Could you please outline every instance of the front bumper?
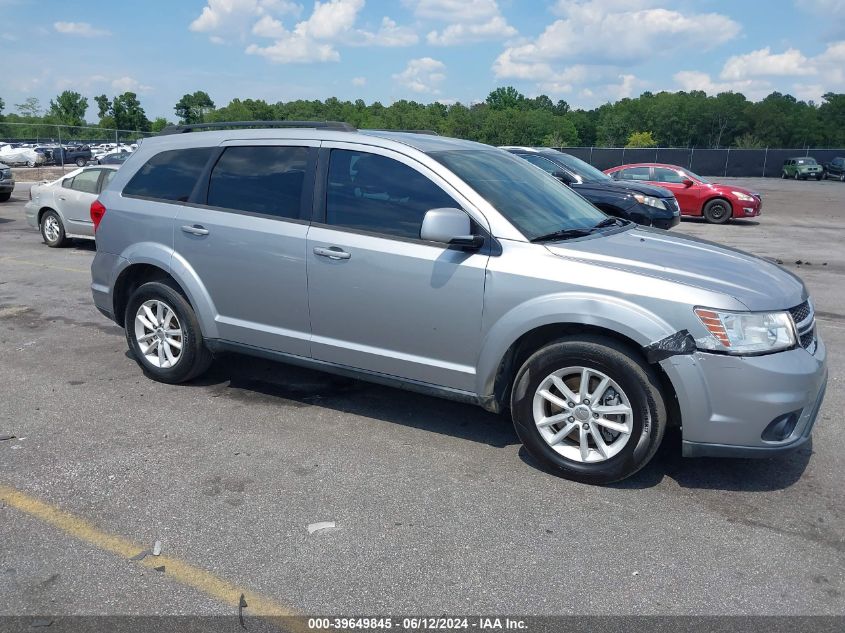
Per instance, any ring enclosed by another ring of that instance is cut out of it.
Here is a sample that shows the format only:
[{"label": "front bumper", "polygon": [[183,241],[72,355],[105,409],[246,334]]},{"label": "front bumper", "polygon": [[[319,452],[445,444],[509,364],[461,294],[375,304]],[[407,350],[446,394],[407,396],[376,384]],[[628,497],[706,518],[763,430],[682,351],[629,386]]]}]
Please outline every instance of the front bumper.
[{"label": "front bumper", "polygon": [[[825,345],[819,336],[814,354],[802,348],[761,356],[732,356],[699,352],[689,355],[674,356],[661,362],[677,393],[681,415],[684,456],[766,457],[797,449],[809,439],[823,400],[828,376]],[[797,421],[788,436],[778,440],[766,440],[761,436],[773,421],[792,413],[796,413]]]},{"label": "front bumper", "polygon": [[15,186],[15,180],[0,180],[0,193],[8,193],[13,191]]}]

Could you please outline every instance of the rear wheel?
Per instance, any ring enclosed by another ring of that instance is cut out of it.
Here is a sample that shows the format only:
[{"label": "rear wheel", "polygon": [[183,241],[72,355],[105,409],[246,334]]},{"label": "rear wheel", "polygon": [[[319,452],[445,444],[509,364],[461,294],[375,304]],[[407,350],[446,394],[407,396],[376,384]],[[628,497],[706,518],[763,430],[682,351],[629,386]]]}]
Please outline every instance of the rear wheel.
[{"label": "rear wheel", "polygon": [[796,180],[800,180],[799,173],[796,171],[794,175],[794,179]]},{"label": "rear wheel", "polygon": [[703,211],[703,215],[707,222],[715,224],[724,224],[731,216],[732,210],[729,202],[723,199],[719,199],[718,198],[709,201],[704,207]]},{"label": "rear wheel", "polygon": [[206,371],[212,360],[212,355],[205,346],[196,316],[189,302],[171,283],[164,281],[155,281],[143,284],[134,292],[128,303],[124,316],[125,333],[129,347],[138,363],[148,376],[158,381],[174,384],[190,380]]},{"label": "rear wheel", "polygon": [[658,381],[652,370],[628,350],[614,341],[598,337],[571,338],[567,337],[540,350],[530,357],[518,372],[512,392],[511,409],[516,430],[527,450],[545,465],[569,479],[592,484],[606,484],[626,478],[639,470],[652,458],[662,440],[667,418],[666,409]]},{"label": "rear wheel", "polygon": [[42,215],[40,226],[40,231],[45,244],[52,248],[57,248],[63,246],[67,243],[67,239],[64,226],[58,214],[52,210],[48,210]]},{"label": "rear wheel", "polygon": [[782,179],[786,179],[788,176],[786,172],[784,171],[782,171],[781,177]]},{"label": "rear wheel", "polygon": [[844,171],[840,174],[839,178],[840,182],[845,182],[845,171]]},{"label": "rear wheel", "polygon": [[75,162],[78,167],[84,167],[87,163],[86,159],[79,157],[81,158],[77,158]]}]

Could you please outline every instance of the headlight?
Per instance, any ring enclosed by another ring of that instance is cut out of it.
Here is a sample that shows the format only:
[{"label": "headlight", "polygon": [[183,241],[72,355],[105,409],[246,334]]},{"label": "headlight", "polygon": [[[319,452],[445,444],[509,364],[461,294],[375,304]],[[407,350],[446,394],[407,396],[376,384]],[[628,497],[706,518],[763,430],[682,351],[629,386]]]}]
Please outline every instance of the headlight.
[{"label": "headlight", "polygon": [[666,210],[666,205],[661,199],[637,193],[632,196],[641,204],[643,204],[660,209]]},{"label": "headlight", "polygon": [[726,352],[730,354],[753,354],[780,351],[794,346],[796,342],[795,328],[790,315],[786,312],[761,313],[757,312],[732,312],[718,311],[705,308],[694,308],[696,314],[711,335],[696,339],[697,344],[701,349]]},{"label": "headlight", "polygon": [[736,191],[732,191],[731,193],[736,196],[739,200],[744,201],[751,202],[756,201],[754,197],[745,193]]}]

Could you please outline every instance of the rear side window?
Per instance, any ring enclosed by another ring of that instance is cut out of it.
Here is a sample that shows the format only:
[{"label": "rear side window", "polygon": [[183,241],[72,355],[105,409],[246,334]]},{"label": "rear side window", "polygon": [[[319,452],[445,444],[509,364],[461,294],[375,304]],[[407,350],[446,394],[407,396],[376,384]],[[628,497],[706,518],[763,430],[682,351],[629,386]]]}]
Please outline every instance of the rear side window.
[{"label": "rear side window", "polygon": [[92,169],[81,172],[81,173],[74,177],[70,188],[77,191],[88,193],[97,193],[97,186],[101,170],[97,169]]},{"label": "rear side window", "polygon": [[436,208],[458,207],[454,200],[426,176],[406,165],[388,157],[355,151],[341,150],[332,150],[329,167],[326,207],[326,222],[329,224],[408,238],[419,239],[423,217],[428,210]]},{"label": "rear side window", "polygon": [[303,147],[254,146],[250,147],[230,147],[226,149],[212,171],[208,192],[207,205],[274,216],[285,218],[299,218],[301,214],[301,203],[306,170],[308,164],[309,148]]},{"label": "rear side window", "polygon": [[215,148],[205,147],[165,151],[155,155],[135,174],[123,190],[123,195],[184,202],[188,200],[198,179]]},{"label": "rear side window", "polygon": [[619,172],[619,179],[626,180],[631,180],[646,181],[650,179],[650,168],[646,167],[634,167],[622,170]]}]

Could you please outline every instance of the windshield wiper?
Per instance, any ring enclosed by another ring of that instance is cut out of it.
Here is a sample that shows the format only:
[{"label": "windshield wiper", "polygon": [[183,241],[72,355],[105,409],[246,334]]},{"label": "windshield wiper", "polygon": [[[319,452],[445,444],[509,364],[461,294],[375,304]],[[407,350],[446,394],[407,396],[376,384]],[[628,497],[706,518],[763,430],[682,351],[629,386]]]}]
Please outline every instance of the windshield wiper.
[{"label": "windshield wiper", "polygon": [[571,228],[559,230],[545,235],[543,235],[536,237],[530,240],[533,243],[560,240],[586,236],[592,234],[592,229],[582,228]]}]

